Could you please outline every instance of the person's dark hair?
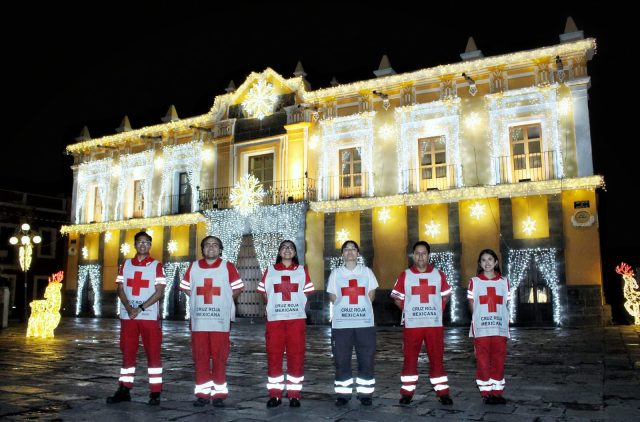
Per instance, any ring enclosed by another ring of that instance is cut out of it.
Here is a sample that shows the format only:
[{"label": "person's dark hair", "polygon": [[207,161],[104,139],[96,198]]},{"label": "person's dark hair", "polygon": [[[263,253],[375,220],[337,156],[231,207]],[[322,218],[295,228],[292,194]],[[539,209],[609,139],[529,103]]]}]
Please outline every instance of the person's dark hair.
[{"label": "person's dark hair", "polygon": [[478,257],[477,272],[477,274],[480,274],[484,272],[480,264],[482,256],[486,254],[490,255],[495,259],[496,263],[494,270],[496,273],[501,274],[501,271],[499,265],[499,260],[497,254],[491,249],[485,249],[480,252],[480,253]]},{"label": "person's dark hair", "polygon": [[201,251],[204,256],[204,245],[207,240],[212,239],[216,240],[218,243],[220,252],[224,251],[223,250],[223,245],[221,239],[215,236],[209,235],[202,239],[201,244]]},{"label": "person's dark hair", "polygon": [[134,235],[134,242],[138,242],[138,239],[143,236],[147,237],[151,243],[152,241],[152,237],[148,233],[144,231],[140,231]]},{"label": "person's dark hair", "polygon": [[353,245],[359,253],[359,246],[357,242],[353,240],[348,240],[344,242],[341,247],[341,253],[345,252],[344,251],[344,250],[349,243],[353,244]]},{"label": "person's dark hair", "polygon": [[417,241],[413,246],[413,252],[415,252],[416,248],[419,246],[424,246],[427,250],[427,251],[430,255],[430,246],[428,242],[424,241]]},{"label": "person's dark hair", "polygon": [[280,263],[282,261],[282,257],[280,255],[280,250],[281,252],[283,246],[287,243],[291,244],[295,253],[294,258],[293,256],[292,261],[295,265],[299,265],[299,262],[297,252],[297,248],[294,242],[290,240],[283,240],[280,244],[278,248],[278,253],[276,259],[276,263]]}]

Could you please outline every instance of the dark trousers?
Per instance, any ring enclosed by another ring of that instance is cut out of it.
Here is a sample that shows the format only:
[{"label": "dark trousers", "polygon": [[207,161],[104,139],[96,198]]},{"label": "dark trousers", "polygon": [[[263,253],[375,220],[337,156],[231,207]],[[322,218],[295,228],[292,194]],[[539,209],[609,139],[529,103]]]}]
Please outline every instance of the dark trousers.
[{"label": "dark trousers", "polygon": [[355,381],[357,394],[360,398],[372,396],[375,387],[374,368],[374,359],[376,348],[376,331],[375,327],[332,329],[332,350],[334,357],[336,370],[335,377],[335,391],[338,397],[351,398],[354,381],[353,377],[351,361],[353,348],[355,348],[358,366],[357,377]]}]

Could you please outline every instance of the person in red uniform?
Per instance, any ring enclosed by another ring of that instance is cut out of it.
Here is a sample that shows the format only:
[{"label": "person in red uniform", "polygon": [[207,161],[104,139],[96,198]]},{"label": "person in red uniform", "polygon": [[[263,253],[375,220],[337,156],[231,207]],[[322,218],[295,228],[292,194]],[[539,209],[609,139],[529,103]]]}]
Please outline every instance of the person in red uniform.
[{"label": "person in red uniform", "polygon": [[285,383],[285,376],[283,370],[283,357],[286,350],[287,362],[286,387],[290,407],[300,407],[301,390],[304,377],[304,362],[306,331],[306,308],[307,300],[306,295],[314,291],[307,269],[299,264],[296,245],[291,240],[284,240],[279,246],[275,265],[267,268],[258,286],[257,291],[265,295],[267,319],[265,335],[268,360],[268,379],[267,386],[270,398],[267,402],[267,407],[272,408],[280,405]]},{"label": "person in red uniform", "polygon": [[391,294],[392,299],[403,312],[403,344],[404,360],[401,376],[402,383],[400,404],[409,404],[412,400],[419,377],[417,367],[418,357],[424,341],[429,361],[429,373],[430,381],[440,402],[445,405],[451,405],[453,402],[449,394],[448,378],[443,361],[444,347],[443,312],[451,291],[443,272],[429,265],[430,245],[424,241],[419,241],[414,244],[413,251],[413,257],[414,265],[403,272],[399,275]]},{"label": "person in red uniform", "polygon": [[161,352],[162,333],[160,324],[159,301],[163,295],[166,282],[162,264],[149,255],[152,239],[150,235],[141,230],[134,237],[136,256],[131,259],[127,259],[120,265],[118,275],[116,279],[118,296],[121,302],[119,314],[121,323],[120,336],[120,346],[123,356],[123,362],[119,379],[119,388],[113,396],[107,398],[107,403],[112,404],[131,400],[130,390],[133,386],[136,364],[136,357],[141,336],[147,358],[150,394],[149,405],[159,405],[162,388],[162,375]]},{"label": "person in red uniform", "polygon": [[504,364],[506,353],[506,345],[509,334],[509,320],[510,316],[508,305],[510,298],[509,280],[501,276],[497,254],[492,249],[486,249],[480,252],[478,260],[477,276],[472,278],[469,283],[467,298],[472,312],[472,322],[469,336],[474,338],[474,349],[477,363],[476,382],[485,404],[506,404],[506,399],[502,396],[505,384],[504,375]]},{"label": "person in red uniform", "polygon": [[191,263],[180,284],[180,289],[190,296],[190,303],[192,350],[195,367],[195,391],[196,399],[193,406],[200,407],[207,405],[211,399],[214,407],[223,407],[228,394],[226,378],[226,366],[230,348],[230,329],[231,321],[235,320],[235,306],[234,301],[243,290],[244,284],[235,266],[220,257],[223,248],[222,241],[214,236],[206,236],[201,243],[201,249],[204,259]]}]

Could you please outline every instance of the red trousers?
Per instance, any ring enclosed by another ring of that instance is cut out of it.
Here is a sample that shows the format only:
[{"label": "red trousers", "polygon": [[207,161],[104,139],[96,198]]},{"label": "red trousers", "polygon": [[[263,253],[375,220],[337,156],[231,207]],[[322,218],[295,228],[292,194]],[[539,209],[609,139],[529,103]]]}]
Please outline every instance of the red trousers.
[{"label": "red trousers", "polygon": [[268,365],[268,381],[267,386],[270,397],[282,398],[285,382],[283,367],[283,358],[286,350],[287,360],[287,371],[286,382],[287,394],[290,399],[301,397],[302,382],[304,378],[304,361],[306,338],[306,319],[293,319],[295,320],[267,321],[265,334]]},{"label": "red trousers", "polygon": [[401,395],[407,395],[412,396],[415,391],[418,379],[418,370],[417,366],[419,354],[421,350],[423,342],[426,344],[426,349],[429,361],[429,371],[430,381],[435,391],[437,396],[449,395],[448,377],[443,364],[444,344],[443,327],[432,327],[410,328],[403,328],[403,343],[404,361],[401,376],[402,386],[400,391]]},{"label": "red trousers", "polygon": [[147,320],[125,320],[121,320],[120,347],[123,357],[123,363],[121,368],[119,381],[121,385],[129,388],[133,387],[136,365],[136,359],[139,346],[139,338],[142,337],[143,346],[147,357],[147,361],[149,380],[149,387],[151,392],[162,392],[162,373],[161,354],[162,332],[159,321]]},{"label": "red trousers", "polygon": [[230,349],[229,332],[192,332],[192,351],[195,367],[195,396],[203,398],[216,398],[225,399],[228,395],[228,390],[226,380],[226,367]]},{"label": "red trousers", "polygon": [[474,346],[477,365],[476,380],[479,389],[482,396],[495,395],[502,395],[505,383],[504,376],[504,363],[506,355],[506,342],[507,338],[503,336],[488,336],[486,337],[478,337],[474,338]]}]

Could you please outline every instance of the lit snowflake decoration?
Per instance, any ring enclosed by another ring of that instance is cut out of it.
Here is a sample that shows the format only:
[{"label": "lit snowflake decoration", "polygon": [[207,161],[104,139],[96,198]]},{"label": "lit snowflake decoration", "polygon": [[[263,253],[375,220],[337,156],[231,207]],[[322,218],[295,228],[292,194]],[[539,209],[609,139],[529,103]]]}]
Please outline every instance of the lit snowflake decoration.
[{"label": "lit snowflake decoration", "polygon": [[245,175],[231,190],[230,199],[231,205],[236,208],[237,208],[240,213],[245,216],[249,214],[260,204],[265,193],[259,180],[252,175]]},{"label": "lit snowflake decoration", "polygon": [[336,233],[336,238],[339,244],[340,243],[341,244],[349,240],[350,236],[350,232],[344,228],[342,229]]},{"label": "lit snowflake decoration", "polygon": [[472,129],[478,126],[480,122],[480,118],[478,114],[479,113],[473,112],[465,119],[465,126],[470,129]]},{"label": "lit snowflake decoration", "polygon": [[108,232],[105,232],[104,239],[105,243],[107,243],[111,240],[112,236],[112,233],[110,231],[106,231]]},{"label": "lit snowflake decoration", "polygon": [[479,220],[485,215],[485,205],[480,203],[476,201],[470,208],[470,216],[476,219]]},{"label": "lit snowflake decoration", "polygon": [[378,213],[378,220],[384,224],[390,219],[390,212],[389,208],[385,207],[381,209],[380,209]]},{"label": "lit snowflake decoration", "polygon": [[277,100],[277,96],[274,89],[273,85],[261,79],[250,89],[246,96],[246,98],[242,105],[246,112],[252,117],[262,119],[266,116],[272,113]]},{"label": "lit snowflake decoration", "polygon": [[87,259],[89,255],[89,252],[88,247],[84,246],[81,250],[82,254],[82,257],[85,259]]},{"label": "lit snowflake decoration", "polygon": [[127,243],[123,243],[120,248],[120,252],[125,256],[129,254],[131,250],[131,248],[129,244]]},{"label": "lit snowflake decoration", "polygon": [[146,229],[145,231],[149,236],[153,236],[154,231],[151,229]]},{"label": "lit snowflake decoration", "polygon": [[563,98],[559,103],[559,110],[561,115],[568,115],[571,108],[571,101],[567,98]]},{"label": "lit snowflake decoration", "polygon": [[178,243],[177,241],[172,239],[168,242],[167,247],[168,252],[171,254],[175,253],[178,249]]},{"label": "lit snowflake decoration", "polygon": [[523,232],[524,232],[529,236],[531,235],[534,230],[537,230],[535,226],[536,222],[537,221],[533,220],[529,215],[525,221],[523,221]]},{"label": "lit snowflake decoration", "polygon": [[392,125],[388,124],[384,124],[378,131],[378,133],[380,137],[386,140],[390,139],[392,138],[394,133],[394,129]]},{"label": "lit snowflake decoration", "polygon": [[432,219],[429,224],[425,224],[425,233],[426,235],[434,238],[439,234],[440,234],[440,224],[435,222]]}]

